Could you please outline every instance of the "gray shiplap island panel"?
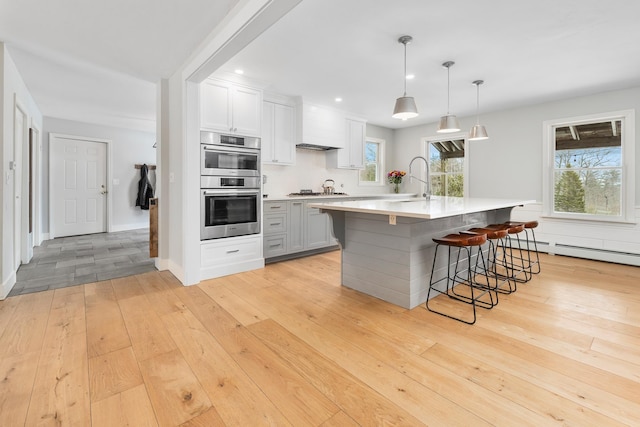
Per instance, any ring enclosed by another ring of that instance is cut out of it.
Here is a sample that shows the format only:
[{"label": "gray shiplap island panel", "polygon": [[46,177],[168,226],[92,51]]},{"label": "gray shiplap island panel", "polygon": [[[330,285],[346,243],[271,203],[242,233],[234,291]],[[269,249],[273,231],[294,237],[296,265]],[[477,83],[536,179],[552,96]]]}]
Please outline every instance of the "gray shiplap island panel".
[{"label": "gray shiplap island panel", "polygon": [[[420,218],[420,210],[426,216],[433,214],[428,212],[427,202],[415,207],[417,212],[406,212],[409,208],[403,206],[393,214],[390,209],[394,204],[389,205],[382,202],[377,205],[365,204],[348,206],[348,202],[332,204],[314,204],[332,217],[334,235],[340,243],[342,250],[342,285],[409,309],[426,301],[435,247],[434,238],[480,226],[509,220],[511,209],[515,206],[528,202],[514,201],[503,201],[495,204],[472,204],[473,208],[460,210],[456,208],[457,213],[446,214],[442,212],[437,213],[438,218]],[[436,277],[442,277],[446,271],[446,262],[441,258],[443,262],[436,265]],[[396,225],[389,224],[389,217],[396,214]],[[364,206],[369,206],[374,213],[366,213]],[[406,213],[413,216],[401,216]]]}]

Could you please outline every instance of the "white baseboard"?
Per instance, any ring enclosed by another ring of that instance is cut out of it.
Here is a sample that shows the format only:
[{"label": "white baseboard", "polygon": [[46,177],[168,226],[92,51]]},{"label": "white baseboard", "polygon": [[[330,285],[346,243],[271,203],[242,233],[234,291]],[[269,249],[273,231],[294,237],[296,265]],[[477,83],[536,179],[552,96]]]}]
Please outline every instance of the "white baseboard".
[{"label": "white baseboard", "polygon": [[149,228],[149,224],[150,223],[147,222],[143,223],[129,224],[117,225],[113,225],[111,226],[111,230],[108,232],[116,232],[141,229],[148,228]]},{"label": "white baseboard", "polygon": [[16,282],[16,273],[12,272],[10,276],[2,283],[2,287],[0,290],[0,300],[5,300],[8,295],[12,289]]},{"label": "white baseboard", "polygon": [[155,267],[160,271],[166,270],[170,270],[170,263],[168,259],[165,259],[157,257],[159,258],[155,258]]},{"label": "white baseboard", "polygon": [[200,281],[229,275],[263,268],[265,267],[264,258],[255,259],[229,264],[201,268],[200,273]]},{"label": "white baseboard", "polygon": [[170,271],[184,286],[185,284],[185,275],[184,271],[182,267],[171,260],[164,260],[165,263],[166,261],[166,269]]},{"label": "white baseboard", "polygon": [[538,250],[541,252],[545,252],[551,255],[561,255],[600,261],[636,266],[640,266],[640,255],[636,254],[596,249],[576,247],[565,245],[552,245],[538,242]]}]

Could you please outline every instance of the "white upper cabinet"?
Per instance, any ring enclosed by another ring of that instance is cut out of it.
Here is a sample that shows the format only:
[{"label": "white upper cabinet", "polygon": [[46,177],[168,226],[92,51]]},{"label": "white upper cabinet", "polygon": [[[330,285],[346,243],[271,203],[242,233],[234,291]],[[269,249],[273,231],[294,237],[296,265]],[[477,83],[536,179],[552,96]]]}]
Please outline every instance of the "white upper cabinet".
[{"label": "white upper cabinet", "polygon": [[224,81],[212,79],[206,79],[201,85],[201,129],[248,136],[261,136],[262,106],[262,91]]},{"label": "white upper cabinet", "polygon": [[263,163],[272,164],[291,165],[295,163],[295,109],[291,106],[278,103],[265,101],[263,105],[262,130],[262,159]]},{"label": "white upper cabinet", "polygon": [[366,134],[366,121],[347,118],[344,123],[345,141],[345,147],[337,150],[333,150],[328,153],[328,162],[331,167],[347,169],[360,169],[364,168],[364,149]]}]

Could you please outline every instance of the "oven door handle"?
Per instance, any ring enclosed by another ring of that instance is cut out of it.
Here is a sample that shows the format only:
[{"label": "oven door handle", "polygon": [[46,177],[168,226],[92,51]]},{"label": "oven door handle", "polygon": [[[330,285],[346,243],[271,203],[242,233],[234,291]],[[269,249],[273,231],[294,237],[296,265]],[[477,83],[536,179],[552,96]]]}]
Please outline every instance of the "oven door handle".
[{"label": "oven door handle", "polygon": [[259,190],[253,189],[203,189],[202,191],[203,195],[228,195],[232,194],[245,195],[259,195]]},{"label": "oven door handle", "polygon": [[249,148],[238,146],[233,146],[211,145],[202,145],[202,150],[207,151],[215,151],[234,154],[232,153],[252,154],[259,155],[260,151],[260,148]]}]

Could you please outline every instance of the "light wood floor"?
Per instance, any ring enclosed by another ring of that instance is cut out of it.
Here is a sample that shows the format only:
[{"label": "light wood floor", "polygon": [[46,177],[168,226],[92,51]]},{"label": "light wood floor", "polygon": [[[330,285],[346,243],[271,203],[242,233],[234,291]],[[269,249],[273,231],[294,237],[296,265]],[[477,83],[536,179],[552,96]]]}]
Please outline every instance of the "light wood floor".
[{"label": "light wood floor", "polygon": [[512,295],[504,296],[493,310],[481,310],[476,325],[470,326],[427,312],[423,305],[408,311],[340,286],[339,251],[303,259],[273,264],[264,269],[213,280],[191,287],[182,287],[170,273],[158,272],[10,298],[0,303],[0,426],[45,425],[84,426],[254,426],[258,425],[301,426],[409,425],[520,426],[572,425],[579,426],[640,425],[640,268],[543,255],[542,273]]}]

